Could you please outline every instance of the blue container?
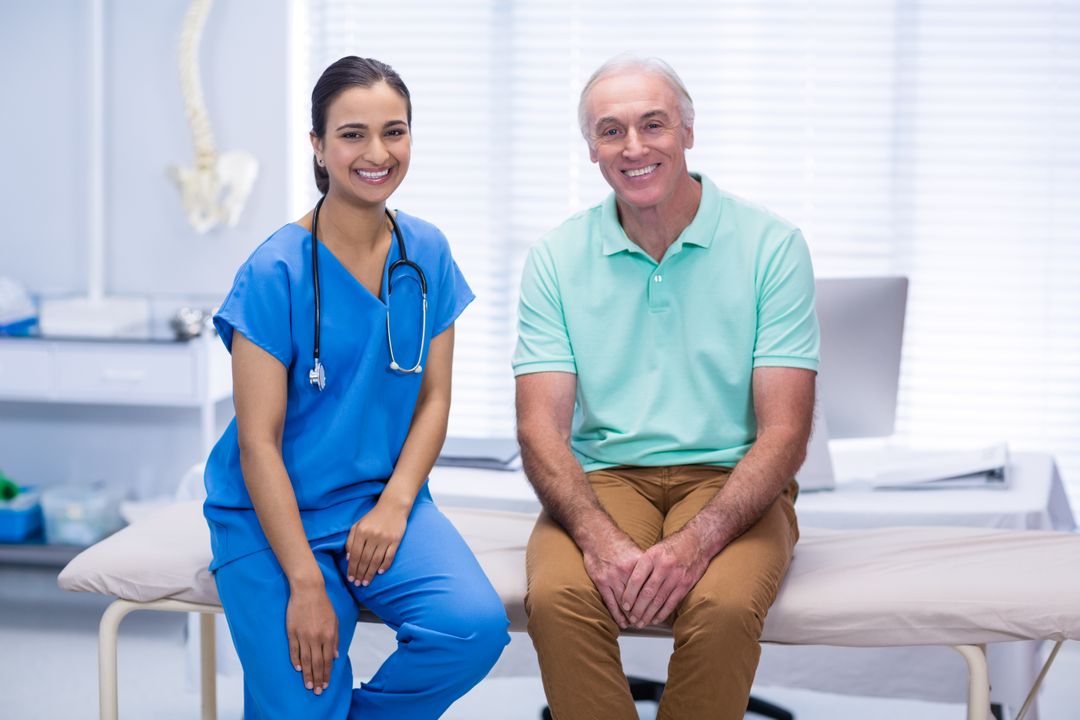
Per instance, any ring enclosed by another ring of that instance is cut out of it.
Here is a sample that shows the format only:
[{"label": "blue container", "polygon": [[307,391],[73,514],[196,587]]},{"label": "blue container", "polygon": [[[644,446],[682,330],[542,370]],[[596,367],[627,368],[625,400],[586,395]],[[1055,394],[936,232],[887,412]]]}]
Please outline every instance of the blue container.
[{"label": "blue container", "polygon": [[38,319],[36,316],[11,322],[4,323],[0,323],[0,335],[17,336],[28,336],[35,332],[38,326]]},{"label": "blue container", "polygon": [[40,532],[43,522],[43,518],[39,492],[32,488],[21,488],[21,493],[11,500],[0,501],[0,542],[10,543],[23,541]]}]

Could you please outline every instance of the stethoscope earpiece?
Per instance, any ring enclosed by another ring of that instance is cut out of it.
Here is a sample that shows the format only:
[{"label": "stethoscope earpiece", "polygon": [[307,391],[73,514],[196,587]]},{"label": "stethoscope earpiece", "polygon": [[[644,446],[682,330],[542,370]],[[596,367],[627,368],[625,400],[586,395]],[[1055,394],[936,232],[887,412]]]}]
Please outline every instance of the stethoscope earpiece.
[{"label": "stethoscope earpiece", "polygon": [[[390,357],[389,370],[404,374],[420,374],[423,370],[421,363],[426,339],[427,293],[426,277],[420,266],[409,260],[401,232],[390,210],[385,210],[398,246],[400,258],[391,265],[387,274],[387,339]],[[389,302],[392,289],[391,278],[398,265],[413,269],[417,274],[422,292],[422,315],[420,331],[420,346],[416,364],[410,368],[402,368],[396,360],[390,328],[390,317]],[[309,373],[309,382],[321,392],[325,386],[325,370],[320,360],[320,336],[321,312],[320,283],[318,265],[318,240],[317,231],[319,214],[325,195],[315,205],[312,220],[312,262],[314,293],[314,319],[313,366]]]}]

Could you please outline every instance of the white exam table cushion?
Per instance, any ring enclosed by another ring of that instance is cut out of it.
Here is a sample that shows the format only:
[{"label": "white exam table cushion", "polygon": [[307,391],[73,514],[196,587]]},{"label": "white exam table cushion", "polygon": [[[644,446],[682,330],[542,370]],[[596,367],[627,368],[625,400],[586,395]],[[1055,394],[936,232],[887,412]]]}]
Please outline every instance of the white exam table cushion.
[{"label": "white exam table cushion", "polygon": [[1080,535],[1060,532],[999,530],[957,527],[907,527],[848,531],[805,530],[779,596],[768,616],[762,640],[780,643],[850,646],[961,645],[1031,639],[1080,640]]},{"label": "white exam table cushion", "polygon": [[62,589],[91,592],[137,602],[147,602],[166,598],[213,605],[220,604],[214,579],[208,568],[211,558],[209,528],[202,514],[202,502],[186,501],[169,505],[138,519],[133,523],[80,552],[58,575],[58,584]]},{"label": "white exam table cushion", "polygon": [[[804,529],[790,569],[765,625],[764,642],[850,646],[953,645],[1029,639],[1080,639],[1080,535],[1056,532],[1008,531],[950,527],[914,527],[848,531]],[[219,605],[215,583],[207,568],[210,560],[209,535],[199,501],[172,504],[78,554],[60,574],[58,582],[63,589],[96,593],[139,602],[168,598]],[[536,516],[531,514],[450,507],[442,509],[471,546],[506,606],[513,630],[524,631],[525,547]],[[664,634],[666,629],[656,628],[648,634]]]}]

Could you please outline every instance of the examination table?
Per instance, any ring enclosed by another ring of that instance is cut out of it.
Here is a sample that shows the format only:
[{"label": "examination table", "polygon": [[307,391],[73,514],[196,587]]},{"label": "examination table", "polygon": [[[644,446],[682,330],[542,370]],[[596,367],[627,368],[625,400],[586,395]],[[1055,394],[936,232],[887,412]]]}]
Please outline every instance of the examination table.
[{"label": "examination table", "polygon": [[[989,681],[985,645],[1020,640],[1050,640],[1056,643],[1018,717],[1022,718],[1063,641],[1080,639],[1080,535],[1060,532],[1010,531],[954,527],[908,527],[834,531],[804,528],[790,569],[766,623],[762,641],[771,643],[865,647],[940,645],[954,647],[968,664],[968,720],[986,720],[990,715]],[[99,637],[100,718],[117,719],[117,629],[123,617],[135,610],[201,612],[201,682],[203,719],[216,717],[216,685],[213,614],[222,612],[209,566],[209,534],[199,502],[180,502],[161,509],[80,553],[60,574],[58,584],[66,590],[94,592],[117,598],[103,614]],[[470,545],[503,600],[514,632],[526,630],[524,551],[535,514],[447,507],[444,511]],[[654,626],[637,633],[658,636],[671,635],[668,628]],[[361,619],[378,622],[372,614]]]}]

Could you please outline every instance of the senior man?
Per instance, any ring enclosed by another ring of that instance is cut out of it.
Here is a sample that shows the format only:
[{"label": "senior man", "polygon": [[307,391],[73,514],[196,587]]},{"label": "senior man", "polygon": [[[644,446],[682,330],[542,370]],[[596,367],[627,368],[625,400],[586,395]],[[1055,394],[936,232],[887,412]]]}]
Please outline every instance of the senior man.
[{"label": "senior man", "polygon": [[658,718],[688,720],[743,717],[760,652],[758,639],[797,542],[794,475],[803,461],[811,426],[818,344],[810,256],[799,229],[766,211],[721,191],[704,176],[688,173],[684,152],[694,145],[692,100],[675,72],[661,60],[620,57],[599,68],[582,90],[578,118],[591,155],[613,192],[604,202],[567,220],[532,248],[522,279],[518,346],[514,354],[519,438],[525,469],[544,506],[527,548],[529,631],[537,651],[548,701],[556,720],[637,718],[616,643],[621,629],[670,622],[675,639]]}]

